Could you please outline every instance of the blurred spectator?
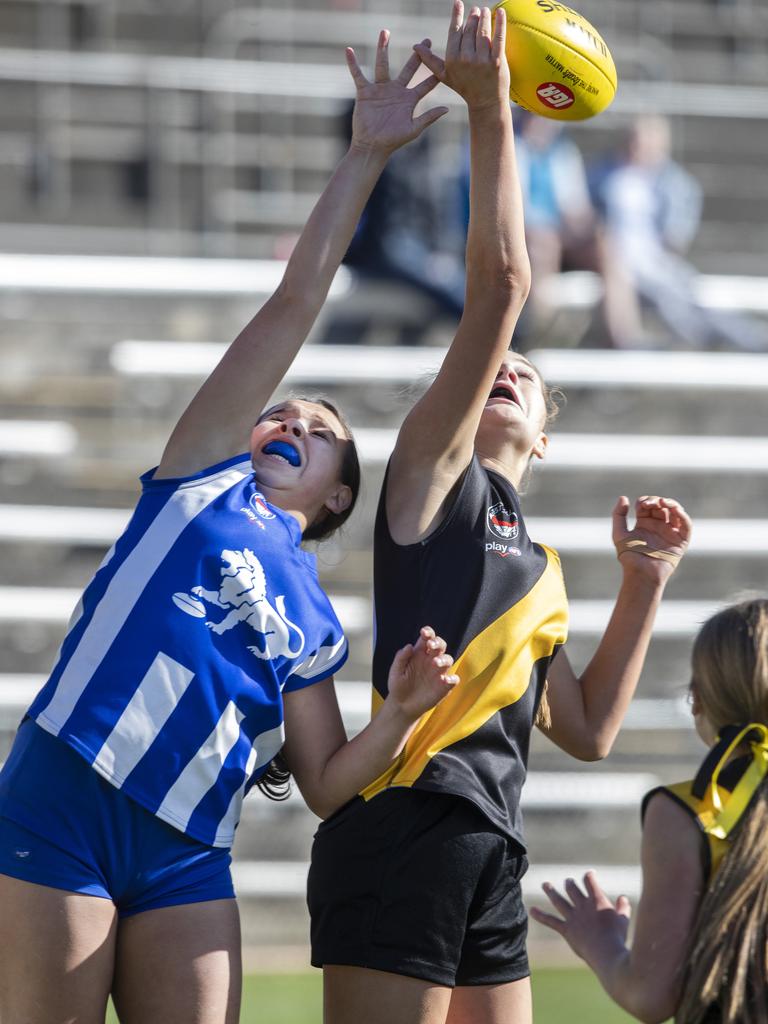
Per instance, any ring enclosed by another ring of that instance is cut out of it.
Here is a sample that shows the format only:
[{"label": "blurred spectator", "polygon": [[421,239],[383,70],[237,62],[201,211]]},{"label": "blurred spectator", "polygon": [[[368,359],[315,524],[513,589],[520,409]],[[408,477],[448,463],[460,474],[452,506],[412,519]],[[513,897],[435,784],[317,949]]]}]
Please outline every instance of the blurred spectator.
[{"label": "blurred spectator", "polygon": [[595,200],[604,220],[604,312],[611,346],[619,348],[647,345],[640,312],[643,304],[651,306],[666,327],[687,346],[698,348],[722,346],[757,350],[768,347],[768,334],[754,320],[701,307],[696,298],[697,270],[683,257],[698,230],[702,201],[701,189],[693,177],[671,158],[671,134],[668,120],[659,116],[644,115],[634,122],[617,158],[598,169],[594,179]]},{"label": "blurred spectator", "polygon": [[[435,184],[429,176],[430,158],[428,137],[424,134],[419,140],[393,156],[380,178],[364,210],[344,262],[362,275],[373,279],[395,281],[409,286],[434,301],[435,313],[457,321],[463,312],[465,279],[462,260],[441,251],[442,226],[441,203],[434,190]],[[400,340],[404,343],[418,343],[420,337],[405,330]],[[351,137],[351,108],[345,119],[346,138]]]},{"label": "blurred spectator", "polygon": [[[596,218],[591,201],[584,164],[580,151],[558,122],[515,107],[516,151],[525,211],[526,239],[532,270],[531,292],[515,333],[518,345],[542,334],[551,323],[552,309],[548,302],[547,278],[563,270],[586,269],[599,270],[599,255],[595,232]],[[462,199],[465,228],[468,221],[469,205],[468,186],[470,169],[466,165],[462,178]]]},{"label": "blurred spectator", "polygon": [[545,289],[540,286],[548,277],[563,270],[599,268],[595,240],[595,216],[590,198],[582,156],[577,146],[568,136],[559,122],[521,110],[516,115],[516,152],[525,208],[526,237],[532,270],[532,286],[523,327],[538,333],[546,323],[551,312],[547,305]]}]

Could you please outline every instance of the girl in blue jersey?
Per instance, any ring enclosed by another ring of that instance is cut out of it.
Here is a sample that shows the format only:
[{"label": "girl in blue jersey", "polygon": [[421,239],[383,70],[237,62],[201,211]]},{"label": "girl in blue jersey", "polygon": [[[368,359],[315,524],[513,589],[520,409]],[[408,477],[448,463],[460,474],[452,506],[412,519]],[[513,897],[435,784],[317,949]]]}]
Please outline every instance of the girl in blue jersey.
[{"label": "girl in blue jersey", "polygon": [[584,877],[584,890],[571,878],[565,882],[565,897],[547,882],[543,887],[559,916],[533,909],[534,918],[562,935],[574,951],[588,963],[612,999],[633,1016],[644,1022],[662,1022],[673,1016],[677,1024],[754,1024],[768,1020],[768,719],[768,598],[756,598],[733,605],[714,615],[702,627],[693,646],[690,691],[695,729],[710,749],[695,779],[654,790],[643,800],[642,887],[631,949],[626,944],[631,905],[625,896],[610,901],[591,872]]},{"label": "girl in blue jersey", "polygon": [[355,501],[360,475],[353,440],[338,412],[329,403],[297,399],[279,403],[254,419],[281,381],[319,312],[365,203],[390,154],[442,115],[444,107],[413,117],[414,106],[438,84],[434,76],[408,88],[421,60],[415,53],[395,79],[388,74],[388,33],[379,37],[374,83],[364,78],[351,49],[346,56],[357,90],[352,142],[310,217],[276,292],[237,338],[180,419],[155,470],[145,475],[136,513],[83,594],[49,681],[31,706],[0,780],[0,1021],[30,1024],[103,1021],[110,990],[123,1024],[233,1024],[238,1019],[240,983],[239,926],[229,870],[229,851],[244,795],[280,750],[310,808],[326,817],[395,760],[417,719],[456,683],[444,644],[428,627],[393,660],[390,698],[377,721],[347,744],[331,679],[346,658],[346,640],[301,540],[326,536],[347,517]]},{"label": "girl in blue jersey", "polygon": [[471,209],[467,248],[466,304],[458,330],[435,381],[409,413],[399,433],[382,491],[375,531],[374,568],[376,635],[373,670],[375,711],[385,705],[388,691],[385,665],[424,614],[447,641],[463,685],[418,723],[397,763],[317,831],[309,880],[313,963],[324,968],[326,1024],[526,1024],[532,1017],[526,943],[527,918],[519,884],[527,864],[520,808],[532,728],[536,723],[561,749],[582,760],[596,760],[608,754],[637,683],[664,587],[687,545],[691,522],[676,500],[645,496],[635,506],[636,526],[628,527],[629,500],[622,496],[613,511],[613,538],[623,573],[611,619],[590,663],[577,675],[565,654],[568,607],[557,553],[529,538],[517,491],[531,461],[546,454],[547,390],[532,364],[507,348],[531,280],[511,120],[503,9],[469,8],[455,0],[444,61],[423,44],[415,48],[428,68],[463,98],[468,110],[471,156]]}]

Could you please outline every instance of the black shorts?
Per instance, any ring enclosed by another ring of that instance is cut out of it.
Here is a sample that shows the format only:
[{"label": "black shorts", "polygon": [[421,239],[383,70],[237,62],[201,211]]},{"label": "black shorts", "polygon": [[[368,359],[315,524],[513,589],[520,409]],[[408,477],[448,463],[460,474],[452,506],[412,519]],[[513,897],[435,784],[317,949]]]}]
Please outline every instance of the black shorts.
[{"label": "black shorts", "polygon": [[308,903],[311,916],[312,964],[355,966],[402,974],[446,986],[491,985],[519,980],[530,974],[526,951],[527,915],[522,902],[520,880],[528,865],[521,846],[494,828],[480,810],[462,797],[394,787],[366,802],[359,797],[321,825],[315,837],[308,883]]}]

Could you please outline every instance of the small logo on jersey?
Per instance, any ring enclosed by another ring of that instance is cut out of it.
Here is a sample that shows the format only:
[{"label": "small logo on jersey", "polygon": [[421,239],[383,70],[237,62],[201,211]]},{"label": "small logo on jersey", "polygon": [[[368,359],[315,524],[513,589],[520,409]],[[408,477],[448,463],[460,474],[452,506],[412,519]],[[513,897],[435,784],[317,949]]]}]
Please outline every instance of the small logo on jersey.
[{"label": "small logo on jersey", "polygon": [[249,503],[251,507],[262,519],[269,520],[276,518],[275,514],[269,508],[263,495],[259,492],[255,492],[251,497]]},{"label": "small logo on jersey", "polygon": [[516,538],[519,532],[518,521],[516,514],[508,510],[503,503],[499,502],[488,509],[487,518],[487,524],[492,533],[505,540],[511,540]]},{"label": "small logo on jersey", "polygon": [[250,507],[244,506],[239,510],[245,514],[251,523],[263,531],[266,530],[266,526],[259,519]]},{"label": "small logo on jersey", "polygon": [[568,108],[575,103],[575,97],[572,91],[566,85],[560,85],[550,82],[546,82],[539,85],[536,91],[538,98],[548,107],[557,110]]},{"label": "small logo on jersey", "polygon": [[499,555],[500,557],[505,558],[511,555],[517,557],[521,556],[522,553],[520,549],[511,545],[502,544],[494,541],[495,542],[487,542],[485,546],[486,553],[494,553]]},{"label": "small logo on jersey", "polygon": [[14,849],[14,855],[17,859],[24,860],[30,858],[31,851],[27,849]]}]

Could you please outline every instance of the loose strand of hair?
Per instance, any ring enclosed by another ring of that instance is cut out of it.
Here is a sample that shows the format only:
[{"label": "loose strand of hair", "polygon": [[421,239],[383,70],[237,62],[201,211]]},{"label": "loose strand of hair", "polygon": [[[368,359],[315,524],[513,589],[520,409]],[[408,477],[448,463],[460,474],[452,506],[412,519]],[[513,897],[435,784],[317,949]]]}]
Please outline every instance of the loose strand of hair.
[{"label": "loose strand of hair", "polygon": [[548,695],[548,680],[545,679],[542,689],[540,700],[534,722],[534,726],[546,731],[550,728],[552,723],[551,716],[551,710]]}]

